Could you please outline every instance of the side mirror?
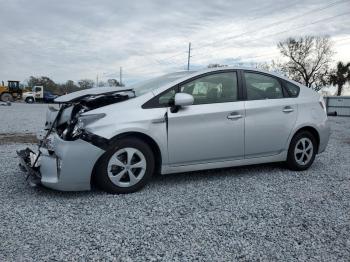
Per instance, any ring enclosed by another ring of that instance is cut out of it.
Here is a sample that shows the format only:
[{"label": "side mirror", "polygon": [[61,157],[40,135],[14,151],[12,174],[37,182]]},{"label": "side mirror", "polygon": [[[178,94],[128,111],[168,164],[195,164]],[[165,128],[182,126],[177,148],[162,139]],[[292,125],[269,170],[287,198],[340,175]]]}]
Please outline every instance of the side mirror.
[{"label": "side mirror", "polygon": [[171,112],[174,113],[178,112],[178,111],[182,106],[186,106],[191,105],[194,103],[194,98],[192,95],[185,93],[176,93],[175,96],[174,100],[174,104],[171,108]]},{"label": "side mirror", "polygon": [[174,102],[175,106],[185,106],[192,105],[194,101],[194,97],[192,95],[185,93],[177,93],[175,96],[175,100]]}]

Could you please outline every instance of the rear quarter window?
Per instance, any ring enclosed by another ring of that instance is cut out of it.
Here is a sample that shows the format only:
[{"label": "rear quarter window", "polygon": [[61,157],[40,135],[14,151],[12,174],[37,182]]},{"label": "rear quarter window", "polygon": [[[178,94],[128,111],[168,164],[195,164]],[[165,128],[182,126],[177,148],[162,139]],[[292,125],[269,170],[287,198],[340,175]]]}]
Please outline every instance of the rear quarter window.
[{"label": "rear quarter window", "polygon": [[287,81],[285,81],[284,84],[284,86],[288,93],[290,97],[298,97],[300,90],[300,88],[298,86]]}]

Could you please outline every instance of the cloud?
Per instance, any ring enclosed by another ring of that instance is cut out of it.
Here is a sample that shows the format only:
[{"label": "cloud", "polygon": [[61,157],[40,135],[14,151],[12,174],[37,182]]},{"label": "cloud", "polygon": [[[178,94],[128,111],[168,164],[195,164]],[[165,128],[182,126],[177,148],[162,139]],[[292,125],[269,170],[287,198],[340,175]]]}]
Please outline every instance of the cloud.
[{"label": "cloud", "polygon": [[[126,82],[185,68],[187,61],[187,45],[191,40],[193,48],[192,64],[197,68],[203,67],[210,63],[246,61],[266,61],[277,55],[276,42],[289,36],[329,34],[336,40],[345,38],[350,35],[349,23],[350,15],[336,16],[350,10],[350,2],[342,1],[333,2],[312,0],[308,1],[296,0],[288,1],[271,0],[263,1],[254,0],[244,1],[210,0],[176,1],[116,1],[112,0],[94,1],[77,0],[73,1],[21,0],[0,0],[0,5],[2,12],[0,51],[0,80],[15,79],[23,80],[31,75],[46,75],[57,81],[64,81],[70,79],[91,78],[118,75],[119,67],[123,66]],[[343,46],[349,46],[350,41],[344,40],[339,47],[336,43],[337,56],[350,61],[350,55]],[[325,6],[329,8],[301,16],[311,10],[320,9]],[[334,16],[334,18],[313,24],[313,22]]]}]

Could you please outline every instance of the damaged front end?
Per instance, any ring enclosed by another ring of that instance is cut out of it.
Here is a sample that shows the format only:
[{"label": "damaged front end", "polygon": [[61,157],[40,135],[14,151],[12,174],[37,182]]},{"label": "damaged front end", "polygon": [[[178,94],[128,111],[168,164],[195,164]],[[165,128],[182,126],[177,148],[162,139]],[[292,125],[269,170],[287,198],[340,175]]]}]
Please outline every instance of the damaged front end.
[{"label": "damaged front end", "polygon": [[26,179],[31,186],[35,186],[39,184],[40,184],[41,179],[41,175],[38,164],[36,163],[38,158],[37,159],[37,154],[32,151],[31,149],[27,148],[16,152],[18,155],[20,159],[20,163],[19,165],[22,171],[27,173],[26,178]]},{"label": "damaged front end", "polygon": [[60,103],[59,109],[53,107],[49,107],[46,115],[45,130],[43,134],[39,135],[38,152],[36,153],[28,148],[16,152],[20,159],[20,168],[27,173],[27,179],[32,186],[40,184],[50,188],[65,191],[70,191],[89,190],[91,186],[90,184],[91,175],[94,165],[97,160],[105,151],[109,143],[108,139],[103,138],[85,130],[86,126],[104,117],[106,114],[86,114],[91,110],[112,104],[124,101],[135,96],[134,92],[130,89],[118,89],[114,88],[105,92],[99,88],[101,90],[88,90],[91,92],[86,92],[78,95],[73,93],[58,98],[54,101]]}]

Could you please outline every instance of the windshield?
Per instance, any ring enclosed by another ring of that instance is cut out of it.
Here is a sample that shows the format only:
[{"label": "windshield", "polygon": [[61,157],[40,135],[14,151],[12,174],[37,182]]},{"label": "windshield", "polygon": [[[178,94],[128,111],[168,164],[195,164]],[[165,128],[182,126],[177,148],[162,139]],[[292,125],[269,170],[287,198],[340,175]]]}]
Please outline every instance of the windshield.
[{"label": "windshield", "polygon": [[179,72],[168,74],[158,77],[143,81],[130,86],[130,88],[134,89],[136,96],[139,96],[149,92],[158,88],[165,84],[170,83],[185,76],[193,73],[195,71],[182,71],[184,72]]}]

